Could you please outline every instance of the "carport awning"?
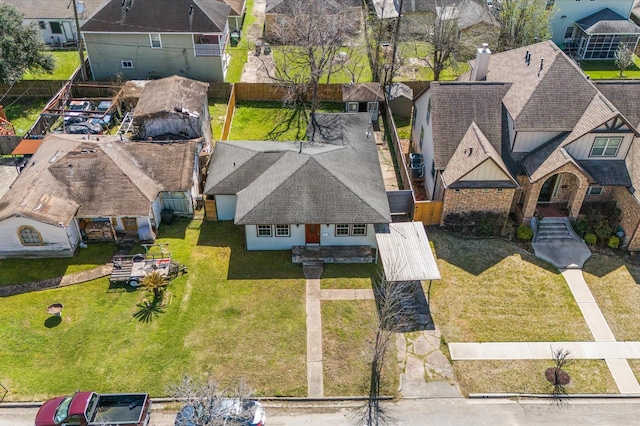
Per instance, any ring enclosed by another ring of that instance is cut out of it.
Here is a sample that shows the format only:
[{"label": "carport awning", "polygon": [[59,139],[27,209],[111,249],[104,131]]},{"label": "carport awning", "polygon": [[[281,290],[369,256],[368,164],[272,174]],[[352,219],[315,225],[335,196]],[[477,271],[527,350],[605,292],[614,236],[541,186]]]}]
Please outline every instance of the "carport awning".
[{"label": "carport awning", "polygon": [[436,261],[430,246],[423,224],[419,222],[399,222],[397,223],[375,225],[376,240],[386,279],[392,281],[432,280],[441,278]]},{"label": "carport awning", "polygon": [[33,155],[39,147],[43,140],[44,139],[23,139],[16,147],[12,152],[11,155]]}]

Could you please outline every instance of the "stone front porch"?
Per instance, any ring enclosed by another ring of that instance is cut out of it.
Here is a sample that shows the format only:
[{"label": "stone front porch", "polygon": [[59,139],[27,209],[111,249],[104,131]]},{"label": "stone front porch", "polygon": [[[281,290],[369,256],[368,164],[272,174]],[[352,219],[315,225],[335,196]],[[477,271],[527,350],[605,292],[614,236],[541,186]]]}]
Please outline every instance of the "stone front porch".
[{"label": "stone front porch", "polygon": [[305,246],[294,246],[292,249],[292,263],[307,263],[311,262],[334,263],[373,263],[375,260],[375,249],[369,246],[318,246],[309,245]]}]

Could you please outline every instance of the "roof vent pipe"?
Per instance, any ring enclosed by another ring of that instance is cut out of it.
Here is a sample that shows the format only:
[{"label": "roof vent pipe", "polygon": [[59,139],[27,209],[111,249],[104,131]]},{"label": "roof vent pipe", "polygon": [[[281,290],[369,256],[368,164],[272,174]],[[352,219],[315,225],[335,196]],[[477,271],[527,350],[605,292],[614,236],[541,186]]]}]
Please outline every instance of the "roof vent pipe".
[{"label": "roof vent pipe", "polygon": [[489,63],[491,52],[489,48],[487,43],[483,43],[481,48],[478,48],[475,62],[471,77],[471,81],[478,81],[485,80],[488,72]]}]

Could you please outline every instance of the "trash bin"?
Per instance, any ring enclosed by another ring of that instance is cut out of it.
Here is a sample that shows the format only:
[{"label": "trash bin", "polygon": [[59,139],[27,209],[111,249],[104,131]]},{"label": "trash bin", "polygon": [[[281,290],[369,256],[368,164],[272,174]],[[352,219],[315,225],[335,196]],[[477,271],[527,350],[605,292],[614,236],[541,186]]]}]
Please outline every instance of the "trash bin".
[{"label": "trash bin", "polygon": [[238,46],[240,39],[240,33],[236,32],[232,32],[230,35],[230,44],[233,48],[234,47]]},{"label": "trash bin", "polygon": [[271,53],[271,49],[269,44],[268,43],[264,43],[263,46],[263,54],[267,55]]}]

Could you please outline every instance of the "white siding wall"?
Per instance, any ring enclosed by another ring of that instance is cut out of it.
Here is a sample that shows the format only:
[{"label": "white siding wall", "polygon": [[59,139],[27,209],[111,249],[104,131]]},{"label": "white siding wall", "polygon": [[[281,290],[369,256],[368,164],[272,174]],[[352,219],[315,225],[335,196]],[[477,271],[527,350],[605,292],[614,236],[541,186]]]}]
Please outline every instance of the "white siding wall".
[{"label": "white siding wall", "polygon": [[[10,217],[0,221],[0,257],[71,257],[74,253],[77,240],[72,244],[69,240],[68,231],[63,227],[47,224],[27,218],[21,217]],[[21,226],[30,226],[36,229],[42,237],[44,244],[39,246],[26,246],[22,245],[18,235],[18,231]]]},{"label": "white siding wall", "polygon": [[[294,224],[290,226],[290,237],[258,237],[256,225],[246,225],[245,230],[247,250],[287,250],[295,246],[305,245],[305,225],[301,223],[299,227]],[[275,227],[272,227],[272,235],[275,235]]]},{"label": "white siding wall", "polygon": [[564,43],[564,37],[566,28],[574,23],[574,22],[593,14],[605,8],[609,8],[627,19],[630,15],[634,0],[593,0],[589,1],[563,0],[555,0],[555,12],[551,19],[552,34],[553,40],[556,44]]},{"label": "white siding wall", "polygon": [[237,197],[236,195],[215,195],[216,206],[217,214],[217,218],[219,221],[228,220],[233,220],[235,217],[235,212]]},{"label": "white siding wall", "polygon": [[[42,19],[25,19],[23,23],[26,25],[31,25],[39,31],[45,43],[50,44],[76,40],[75,22],[73,20],[55,19],[48,19],[44,18]],[[50,22],[59,23],[62,33],[53,34],[51,30],[51,26]],[[43,29],[38,26],[40,21],[45,21],[45,28]],[[82,25],[82,20],[80,20],[80,25]]]},{"label": "white siding wall", "polygon": [[499,181],[510,180],[510,178],[504,173],[502,169],[495,164],[492,160],[486,160],[481,164],[459,180],[464,181]]},{"label": "white siding wall", "polygon": [[[561,133],[562,132],[525,132],[519,131],[515,136],[515,144],[512,139],[512,152],[530,152]],[[510,126],[510,134],[513,130]],[[512,125],[511,120],[509,125]]]},{"label": "white siding wall", "polygon": [[[434,158],[434,150],[432,126],[433,121],[432,117],[427,124],[427,112],[431,91],[427,90],[421,97],[416,100],[414,105],[415,113],[415,122],[412,129],[412,140],[414,149],[419,153],[423,154],[424,162],[424,186],[429,199],[433,199],[434,180],[431,175],[431,168]],[[420,136],[422,127],[424,130],[424,135],[422,147],[420,145]],[[433,106],[430,114],[433,115]]]},{"label": "white siding wall", "polygon": [[[633,134],[615,133],[589,133],[578,139],[565,147],[565,150],[576,159],[618,160],[625,159],[631,143],[633,139]],[[617,136],[623,136],[624,138],[616,157],[589,157],[594,141],[596,137],[615,137]]]},{"label": "white siding wall", "polygon": [[79,227],[75,218],[74,218],[66,228],[67,237],[72,248],[75,252],[75,249],[81,241],[81,236],[80,232]]},{"label": "white siding wall", "polygon": [[367,232],[366,236],[335,236],[335,224],[322,224],[320,232],[320,244],[323,246],[346,246],[367,245],[373,247],[377,247],[375,237],[374,225],[369,224],[367,227]]}]

